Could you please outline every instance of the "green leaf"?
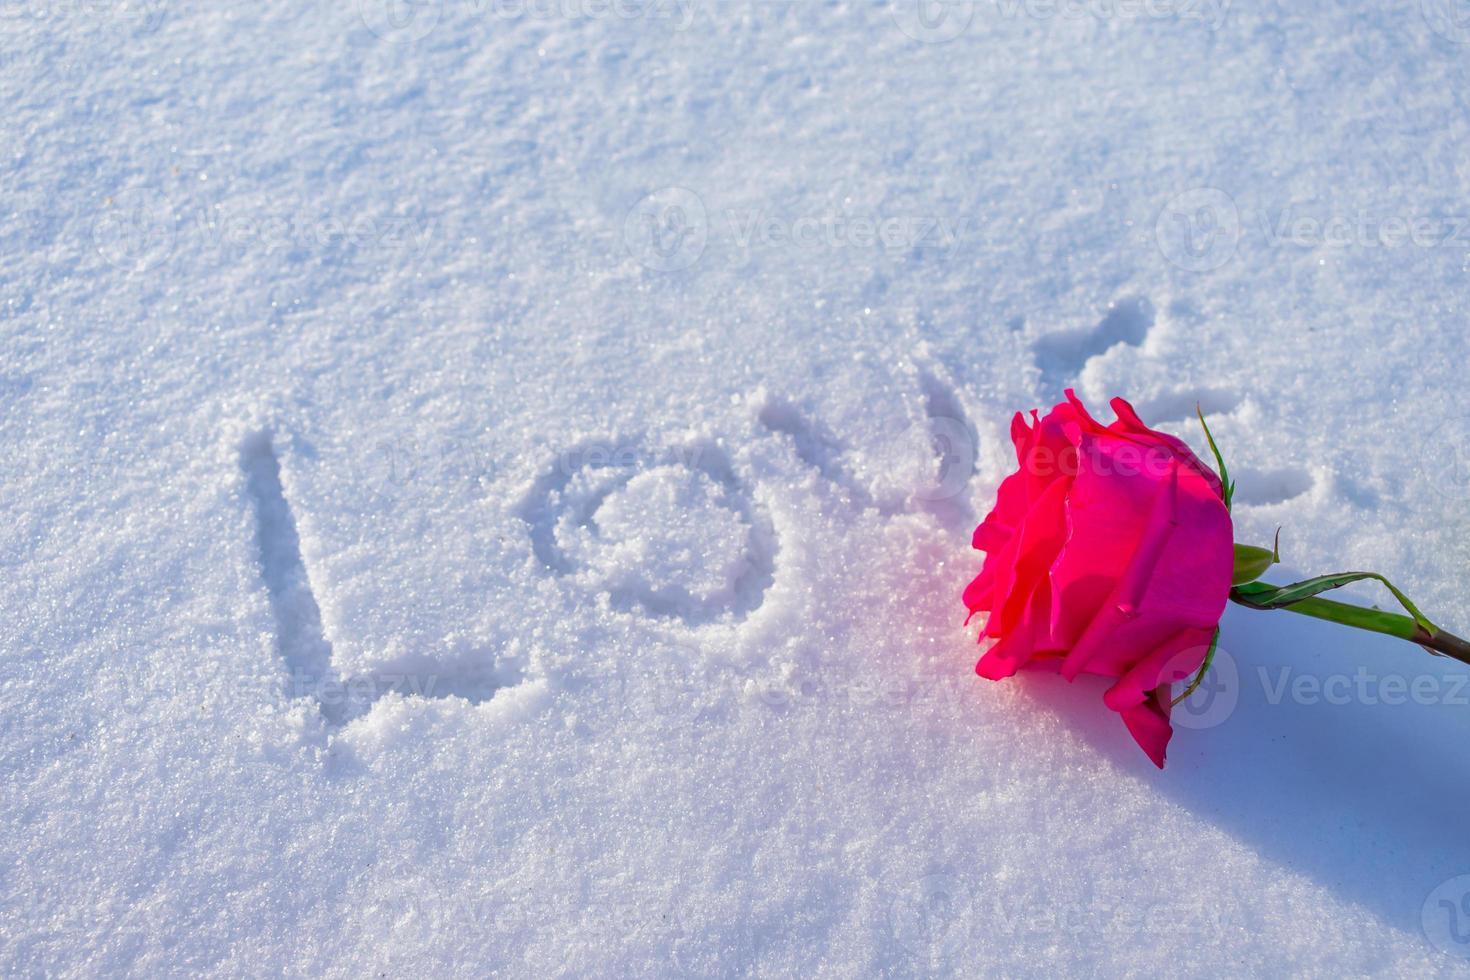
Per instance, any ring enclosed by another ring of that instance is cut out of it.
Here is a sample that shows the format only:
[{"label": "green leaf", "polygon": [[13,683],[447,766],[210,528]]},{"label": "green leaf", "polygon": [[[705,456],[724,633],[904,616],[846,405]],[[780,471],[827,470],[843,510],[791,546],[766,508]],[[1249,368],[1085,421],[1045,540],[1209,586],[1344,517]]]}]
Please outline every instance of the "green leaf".
[{"label": "green leaf", "polygon": [[1204,418],[1201,406],[1197,403],[1197,414],[1205,433],[1210,448],[1214,456],[1222,488],[1223,499],[1228,512],[1230,510],[1234,489],[1234,483],[1229,479],[1228,472],[1225,462]]},{"label": "green leaf", "polygon": [[1261,609],[1274,609],[1283,608],[1319,594],[1354,582],[1372,579],[1385,585],[1420,627],[1433,632],[1439,631],[1398,588],[1382,575],[1370,572],[1345,572],[1321,576],[1284,586],[1277,586],[1262,582],[1247,583],[1233,587],[1231,597],[1242,604]]},{"label": "green leaf", "polygon": [[1186,699],[1198,688],[1212,663],[1219,642],[1220,628],[1216,627],[1204,660],[1198,672],[1183,692],[1171,701],[1171,707],[1175,706]]}]

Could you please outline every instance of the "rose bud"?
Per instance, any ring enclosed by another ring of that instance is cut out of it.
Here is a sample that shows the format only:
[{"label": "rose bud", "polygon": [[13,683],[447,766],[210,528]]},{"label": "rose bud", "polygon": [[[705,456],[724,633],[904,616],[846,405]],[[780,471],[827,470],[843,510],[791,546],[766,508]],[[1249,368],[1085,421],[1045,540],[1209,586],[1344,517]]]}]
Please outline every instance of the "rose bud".
[{"label": "rose bud", "polygon": [[1197,673],[1211,644],[1232,585],[1233,530],[1220,479],[1177,438],[1148,428],[1123,398],[1110,402],[1118,419],[1106,427],[1092,418],[1071,389],[1045,417],[1015,415],[1011,433],[1020,467],[1000,484],[996,505],[974,532],[972,546],[986,553],[981,571],[962,595],[970,614],[988,612],[981,637],[995,640],[976,665],[978,675],[997,681],[1023,668],[1057,671],[1069,681],[1086,672],[1115,680],[1103,696],[1150,759],[1162,769],[1170,736],[1170,685]]}]

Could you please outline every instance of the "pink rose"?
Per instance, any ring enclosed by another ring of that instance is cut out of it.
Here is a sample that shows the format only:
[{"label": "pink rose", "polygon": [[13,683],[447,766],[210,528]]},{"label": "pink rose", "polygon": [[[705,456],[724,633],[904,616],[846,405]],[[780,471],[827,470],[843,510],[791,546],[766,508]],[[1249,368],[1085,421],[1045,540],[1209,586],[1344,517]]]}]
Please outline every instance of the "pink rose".
[{"label": "pink rose", "polygon": [[977,674],[996,681],[1024,667],[1058,671],[1070,681],[1083,672],[1116,679],[1103,697],[1152,761],[1162,769],[1170,736],[1170,684],[1195,674],[1201,666],[1230,592],[1234,559],[1232,524],[1218,477],[1177,438],[1147,428],[1123,398],[1110,402],[1118,419],[1107,427],[1094,420],[1070,389],[1066,400],[1040,419],[1033,410],[1030,426],[1019,412],[1011,424],[1020,469],[1001,482],[996,505],[974,532],[973,547],[987,553],[981,571],[962,596],[971,613],[989,612],[982,635],[997,640],[978,660]]}]

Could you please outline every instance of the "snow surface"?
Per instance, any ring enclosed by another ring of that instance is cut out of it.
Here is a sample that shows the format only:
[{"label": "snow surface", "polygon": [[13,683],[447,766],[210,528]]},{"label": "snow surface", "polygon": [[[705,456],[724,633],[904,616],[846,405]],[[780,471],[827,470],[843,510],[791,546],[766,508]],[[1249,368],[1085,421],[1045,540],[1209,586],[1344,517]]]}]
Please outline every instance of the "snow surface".
[{"label": "snow surface", "polygon": [[1470,629],[1470,410],[1465,407],[1470,28],[1455,2],[979,2],[948,5],[690,0],[419,0],[416,5],[3,0],[0,15],[0,407],[5,491],[0,522],[0,787],[0,969],[7,974],[658,975],[1470,975],[1470,698],[1456,664],[1283,613],[1227,613],[1220,669],[1183,714],[1166,771],[1153,770],[1089,682],[980,682],[957,594],[978,565],[967,535],[1007,470],[1009,415],[1075,388],[1098,408],[1114,393],[1201,447],[1192,407],[1201,400],[1239,478],[1238,537],[1263,544],[1280,524],[1290,572],[1378,568],[1452,628]]}]

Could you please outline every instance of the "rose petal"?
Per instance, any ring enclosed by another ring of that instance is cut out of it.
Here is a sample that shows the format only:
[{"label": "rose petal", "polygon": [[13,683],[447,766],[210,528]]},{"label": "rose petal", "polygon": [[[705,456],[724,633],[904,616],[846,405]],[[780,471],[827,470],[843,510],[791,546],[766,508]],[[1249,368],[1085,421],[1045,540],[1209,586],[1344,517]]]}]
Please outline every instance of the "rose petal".
[{"label": "rose petal", "polygon": [[1205,479],[1216,495],[1223,497],[1222,487],[1218,477],[1213,470],[1202,462],[1182,440],[1166,433],[1151,429],[1140,420],[1130,403],[1119,397],[1111,400],[1110,404],[1118,418],[1109,428],[1153,443],[1165,448],[1175,458]]},{"label": "rose petal", "polygon": [[1158,692],[1148,700],[1122,713],[1123,720],[1132,737],[1153,763],[1160,769],[1164,768],[1167,747],[1172,737],[1172,726],[1169,719],[1170,707],[1167,691]]},{"label": "rose petal", "polygon": [[[1177,501],[1177,467],[1171,469],[1171,478],[1165,485],[1153,489],[1149,515],[1135,547],[1127,553],[1127,565],[1115,581],[1106,598],[1068,654],[1061,670],[1068,680],[1075,679],[1093,656],[1103,651],[1112,638],[1112,634],[1127,621],[1137,618],[1143,597],[1166,545],[1175,528],[1174,518]],[[1054,600],[1059,603],[1066,602],[1065,597],[1058,595]]]}]

